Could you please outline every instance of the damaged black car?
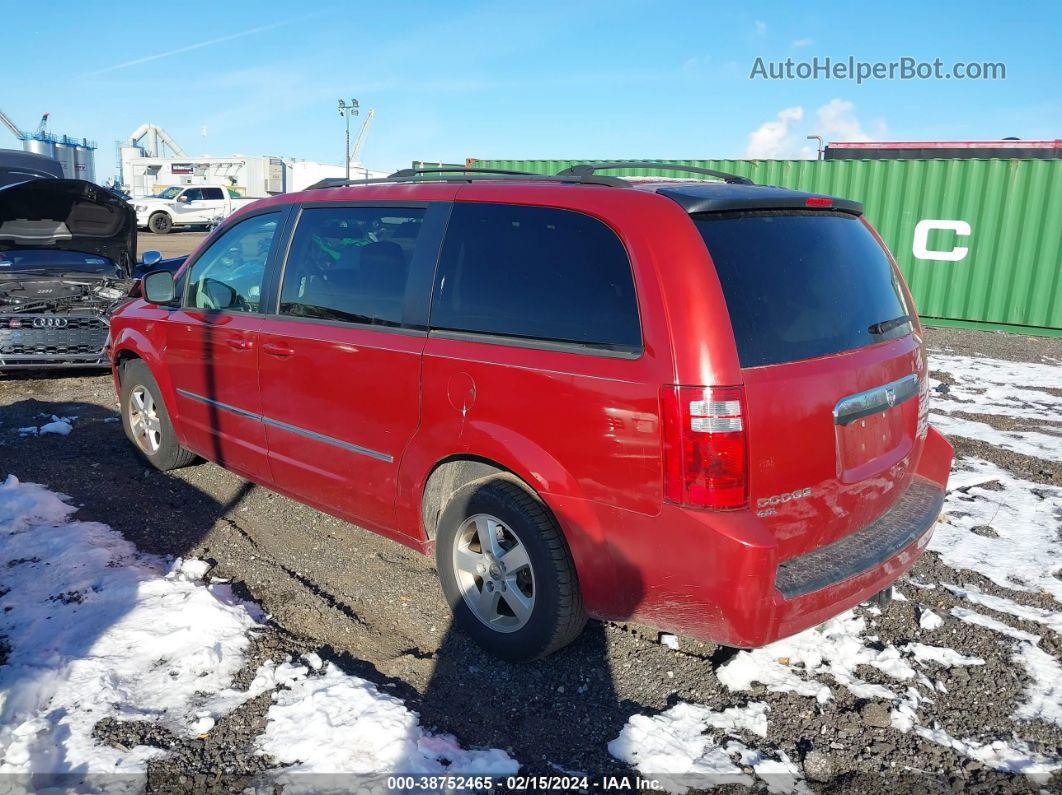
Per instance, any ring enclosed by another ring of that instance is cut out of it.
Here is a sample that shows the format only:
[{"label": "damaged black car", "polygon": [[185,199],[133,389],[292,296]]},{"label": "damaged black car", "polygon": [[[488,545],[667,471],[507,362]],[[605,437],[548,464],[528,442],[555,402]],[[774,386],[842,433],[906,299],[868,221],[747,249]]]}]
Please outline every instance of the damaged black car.
[{"label": "damaged black car", "polygon": [[104,351],[109,325],[109,316],[116,307],[127,300],[134,283],[136,252],[136,218],[131,206],[102,187],[83,180],[34,179],[0,187],[0,370],[27,368],[108,366]]}]

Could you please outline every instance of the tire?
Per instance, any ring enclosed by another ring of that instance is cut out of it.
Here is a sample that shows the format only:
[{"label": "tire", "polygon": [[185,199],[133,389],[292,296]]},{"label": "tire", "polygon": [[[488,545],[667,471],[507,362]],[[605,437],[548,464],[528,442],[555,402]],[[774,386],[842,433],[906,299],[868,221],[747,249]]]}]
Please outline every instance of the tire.
[{"label": "tire", "polygon": [[148,229],[155,234],[167,234],[173,229],[173,222],[170,216],[164,212],[156,212],[148,219]]},{"label": "tire", "polygon": [[[467,484],[453,494],[440,516],[436,541],[436,558],[442,590],[453,613],[456,625],[486,650],[499,658],[511,661],[529,661],[549,655],[571,642],[580,634],[587,620],[578,583],[576,570],[563,535],[543,504],[526,490],[505,478],[489,477]],[[480,538],[498,541],[486,556]]]},{"label": "tire", "polygon": [[141,360],[132,360],[123,367],[121,373],[121,417],[126,436],[145,460],[158,470],[167,471],[186,466],[194,462],[198,456],[179,445],[156,381],[147,366]]}]

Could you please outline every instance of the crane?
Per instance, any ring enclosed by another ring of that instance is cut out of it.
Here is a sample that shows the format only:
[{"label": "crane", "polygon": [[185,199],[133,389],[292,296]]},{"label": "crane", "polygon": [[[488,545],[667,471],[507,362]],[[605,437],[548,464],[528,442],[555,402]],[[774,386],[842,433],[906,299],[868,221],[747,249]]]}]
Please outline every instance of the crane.
[{"label": "crane", "polygon": [[375,109],[369,109],[362,124],[354,143],[350,156],[350,163],[360,163],[360,156],[369,127],[375,114]]},{"label": "crane", "polygon": [[40,121],[34,134],[34,137],[39,138],[44,138],[47,134],[47,128],[49,116],[49,112],[45,112],[42,116]]}]

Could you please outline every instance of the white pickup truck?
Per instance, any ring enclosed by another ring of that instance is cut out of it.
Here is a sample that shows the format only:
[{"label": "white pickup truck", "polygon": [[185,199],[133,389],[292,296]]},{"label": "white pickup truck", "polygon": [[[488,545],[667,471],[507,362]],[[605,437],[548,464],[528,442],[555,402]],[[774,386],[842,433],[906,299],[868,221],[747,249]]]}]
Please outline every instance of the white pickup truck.
[{"label": "white pickup truck", "polygon": [[238,209],[259,199],[239,197],[225,187],[218,185],[171,186],[155,196],[131,200],[136,214],[138,228],[146,229],[157,234],[166,234],[176,227],[209,226],[214,225]]}]

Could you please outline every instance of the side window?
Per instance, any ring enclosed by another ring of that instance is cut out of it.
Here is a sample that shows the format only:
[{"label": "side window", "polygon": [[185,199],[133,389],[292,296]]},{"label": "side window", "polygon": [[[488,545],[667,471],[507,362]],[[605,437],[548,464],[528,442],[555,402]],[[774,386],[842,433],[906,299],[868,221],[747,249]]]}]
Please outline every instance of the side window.
[{"label": "side window", "polygon": [[618,236],[602,222],[581,213],[551,208],[460,202],[454,205],[438,269],[431,311],[431,328],[595,345],[624,350],[640,350],[642,342],[635,290],[629,258]]},{"label": "side window", "polygon": [[293,238],[284,273],[280,303],[280,314],[346,322],[401,327],[409,265],[423,221],[424,209],[380,207],[320,207],[303,209]]},{"label": "side window", "polygon": [[221,188],[203,188],[201,191],[203,200],[223,200],[224,196]]},{"label": "side window", "polygon": [[201,189],[196,188],[184,191],[183,198],[187,199],[189,202],[200,201],[203,197]]},{"label": "side window", "polygon": [[224,232],[190,268],[185,307],[193,308],[242,312],[254,312],[258,310],[267,259],[280,217],[280,213],[270,213],[249,218],[236,224]]}]

